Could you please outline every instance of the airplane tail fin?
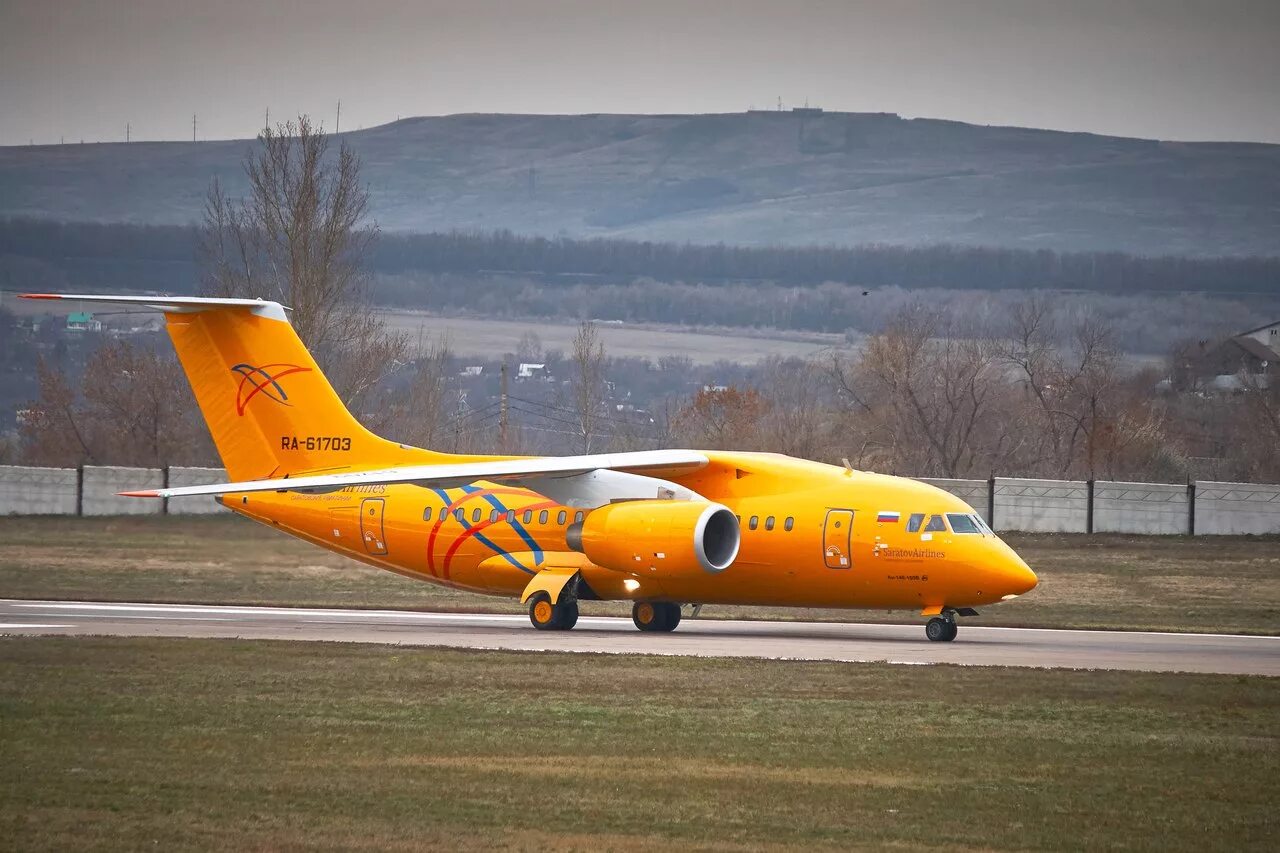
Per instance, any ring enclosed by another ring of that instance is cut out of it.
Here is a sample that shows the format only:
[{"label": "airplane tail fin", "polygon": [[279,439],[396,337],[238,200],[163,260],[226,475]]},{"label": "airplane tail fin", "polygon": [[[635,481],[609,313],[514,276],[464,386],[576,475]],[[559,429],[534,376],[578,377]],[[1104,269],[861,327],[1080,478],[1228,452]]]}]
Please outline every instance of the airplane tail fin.
[{"label": "airplane tail fin", "polygon": [[231,481],[274,477],[303,472],[336,471],[354,466],[388,466],[410,462],[427,463],[442,455],[402,446],[377,436],[359,424],[348,411],[292,327],[281,304],[261,300],[170,297],[85,296],[54,294],[25,294],[26,298],[60,299],[140,305],[164,312],[167,329]]}]

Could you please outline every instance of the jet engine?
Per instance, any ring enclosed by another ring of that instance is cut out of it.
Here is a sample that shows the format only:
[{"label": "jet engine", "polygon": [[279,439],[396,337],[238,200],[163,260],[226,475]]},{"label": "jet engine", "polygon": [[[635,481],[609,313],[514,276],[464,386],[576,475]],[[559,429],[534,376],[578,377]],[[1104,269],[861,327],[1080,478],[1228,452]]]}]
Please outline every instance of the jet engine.
[{"label": "jet engine", "polygon": [[583,522],[571,526],[567,532],[568,547],[585,554],[596,565],[616,571],[653,573],[669,577],[719,573],[730,566],[738,554],[741,537],[738,519],[723,505],[701,501],[633,500],[603,506],[590,512]]}]

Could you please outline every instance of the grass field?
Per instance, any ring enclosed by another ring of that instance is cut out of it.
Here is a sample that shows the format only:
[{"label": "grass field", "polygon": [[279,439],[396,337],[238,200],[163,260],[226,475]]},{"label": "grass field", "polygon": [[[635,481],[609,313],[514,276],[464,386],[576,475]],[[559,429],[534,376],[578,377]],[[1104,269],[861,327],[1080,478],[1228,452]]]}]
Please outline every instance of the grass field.
[{"label": "grass field", "polygon": [[[0,518],[0,597],[397,608],[474,611],[524,612],[515,601],[463,593],[402,578],[334,555],[238,517],[110,518]],[[974,623],[991,625],[1205,631],[1274,634],[1280,632],[1280,537],[1163,537],[1010,534],[1008,538],[1040,576],[1042,585],[1024,598],[986,610]],[[863,621],[914,621],[908,613],[707,607],[703,618],[841,619]],[[584,613],[626,614],[625,604],[586,603]]]},{"label": "grass field", "polygon": [[1274,767],[1280,735],[1280,680],[1248,677],[1022,670],[458,651],[275,642],[10,637],[0,641],[0,833],[8,850],[173,849],[597,849],[825,847],[1072,850],[1104,847],[1172,850],[1271,849],[1277,825]]},{"label": "grass field", "polygon": [[[704,329],[652,324],[601,324],[596,327],[609,355],[615,357],[655,358],[655,354],[685,356],[697,364],[713,364],[720,361],[751,364],[770,356],[811,358],[826,350],[850,350],[843,335],[827,333],[723,328]],[[503,320],[488,318],[446,317],[417,311],[385,309],[380,313],[390,328],[408,333],[413,341],[422,336],[448,340],[451,349],[460,356],[492,357],[496,353],[510,351],[525,333],[536,332],[545,350],[572,351],[572,341],[579,328],[576,323],[543,319]]]}]

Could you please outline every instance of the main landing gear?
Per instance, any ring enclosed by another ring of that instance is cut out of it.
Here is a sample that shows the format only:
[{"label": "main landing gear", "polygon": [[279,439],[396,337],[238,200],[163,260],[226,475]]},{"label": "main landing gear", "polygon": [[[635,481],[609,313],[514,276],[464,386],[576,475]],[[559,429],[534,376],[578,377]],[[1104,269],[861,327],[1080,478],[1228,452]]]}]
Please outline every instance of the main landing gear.
[{"label": "main landing gear", "polygon": [[681,621],[681,613],[679,604],[664,602],[636,602],[633,606],[632,618],[634,623],[639,630],[646,632],[655,632],[659,631],[668,632],[673,631]]},{"label": "main landing gear", "polygon": [[529,599],[530,619],[534,627],[540,630],[570,630],[576,623],[579,615],[577,599],[571,596],[562,596],[558,603],[553,604],[547,592],[538,592]]},{"label": "main landing gear", "polygon": [[938,642],[951,642],[957,637],[958,629],[954,612],[947,611],[941,616],[933,617],[926,623],[925,632],[928,640]]}]

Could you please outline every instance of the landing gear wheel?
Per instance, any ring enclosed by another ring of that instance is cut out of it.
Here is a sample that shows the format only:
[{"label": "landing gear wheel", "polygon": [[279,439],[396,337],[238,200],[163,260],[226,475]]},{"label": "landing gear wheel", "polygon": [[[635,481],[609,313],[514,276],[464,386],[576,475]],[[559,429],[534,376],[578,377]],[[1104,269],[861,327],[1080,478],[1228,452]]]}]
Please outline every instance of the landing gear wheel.
[{"label": "landing gear wheel", "polygon": [[681,613],[679,604],[664,602],[638,602],[633,605],[632,619],[639,631],[654,632],[660,631],[667,632],[673,631],[681,621]]},{"label": "landing gear wheel", "polygon": [[928,640],[938,642],[950,642],[956,638],[958,631],[958,626],[954,621],[940,617],[934,617],[927,622],[925,632]]},{"label": "landing gear wheel", "polygon": [[530,620],[534,627],[540,630],[568,630],[575,626],[578,617],[577,600],[571,598],[563,599],[557,604],[552,603],[549,595],[544,592],[538,592],[529,601]]}]

